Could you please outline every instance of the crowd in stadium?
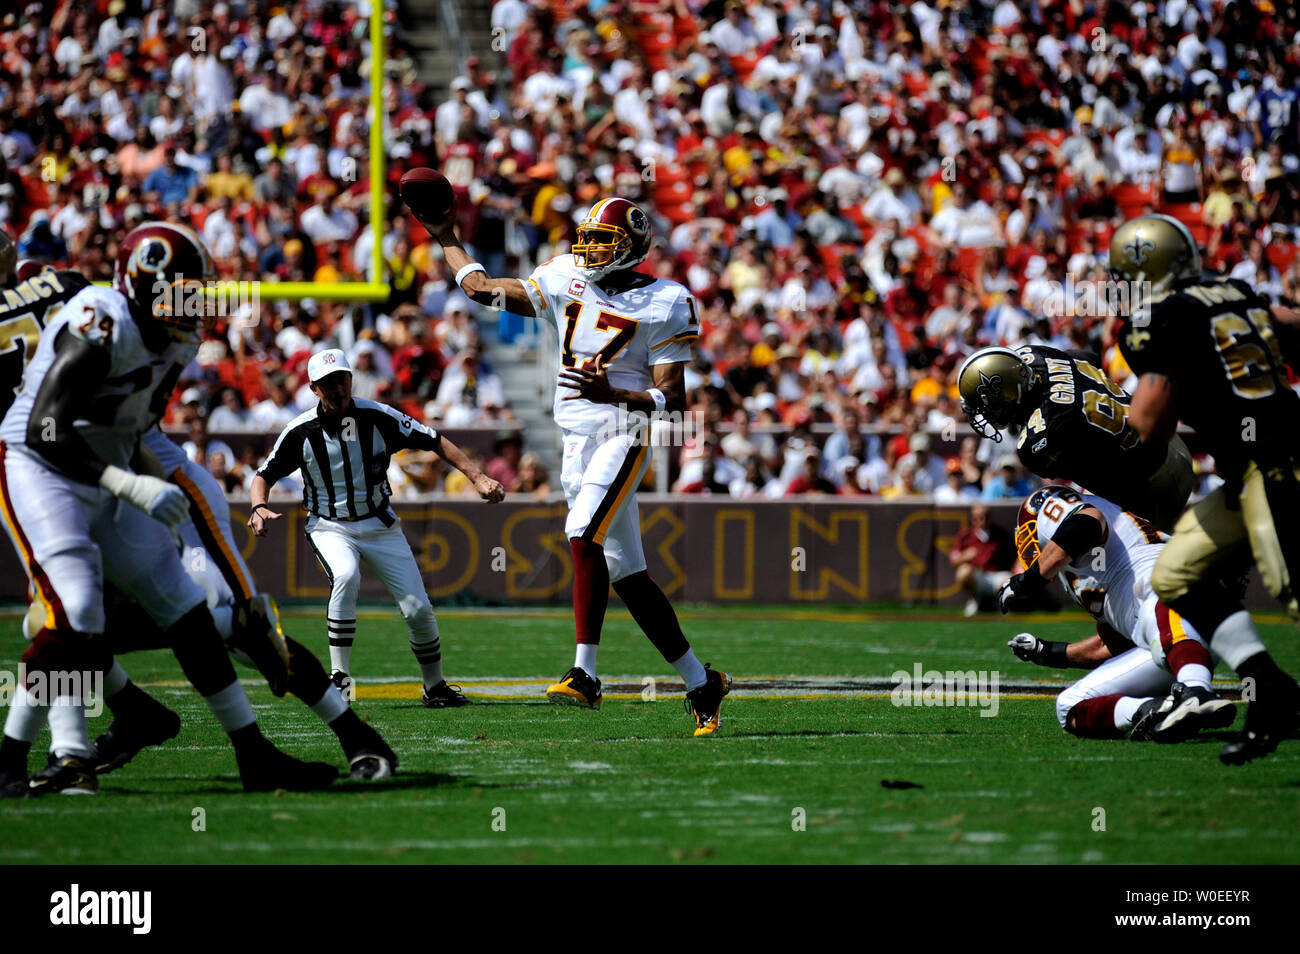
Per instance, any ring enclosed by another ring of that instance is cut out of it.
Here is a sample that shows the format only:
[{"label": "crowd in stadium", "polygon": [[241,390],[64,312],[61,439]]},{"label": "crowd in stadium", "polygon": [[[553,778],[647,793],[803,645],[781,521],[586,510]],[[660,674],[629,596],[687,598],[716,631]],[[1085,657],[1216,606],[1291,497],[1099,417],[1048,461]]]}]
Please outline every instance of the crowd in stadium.
[{"label": "crowd in stadium", "polygon": [[[1157,208],[1189,224],[1214,268],[1300,300],[1300,61],[1295,8],[1268,2],[1050,0],[982,2],[637,2],[497,0],[491,49],[470,58],[445,96],[421,85],[394,9],[387,62],[389,210],[382,244],[392,296],[379,305],[263,302],[256,321],[234,316],[209,338],[166,423],[191,429],[191,445],[236,491],[263,445],[209,450],[207,433],[275,432],[310,402],[304,370],[309,351],[341,345],[355,364],[355,390],[442,426],[509,424],[513,415],[479,328],[494,324],[490,340],[527,346],[524,320],[479,309],[457,291],[435,245],[397,202],[395,184],[406,167],[440,167],[460,193],[463,239],[492,274],[519,275],[567,247],[579,217],[600,195],[622,194],[650,211],[659,241],[644,269],[686,283],[700,304],[703,337],[688,376],[693,410],[705,424],[674,461],[673,487],[687,493],[776,496],[803,493],[933,494],[944,502],[1023,495],[1031,485],[1008,447],[966,438],[948,459],[931,446],[951,422],[962,425],[953,376],[963,357],[984,344],[1041,343],[1094,350],[1117,382],[1129,379],[1106,315],[1049,306],[1059,285],[1104,280],[1108,237],[1122,218]],[[156,217],[191,222],[209,242],[225,278],[329,282],[364,280],[373,245],[367,179],[369,71],[368,4],[352,2],[65,0],[13,9],[0,25],[0,224],[19,239],[20,254],[108,279],[118,239],[134,223]],[[503,435],[492,460],[512,491],[550,489],[538,459]],[[412,459],[394,476],[403,491],[456,490],[433,461]]]}]

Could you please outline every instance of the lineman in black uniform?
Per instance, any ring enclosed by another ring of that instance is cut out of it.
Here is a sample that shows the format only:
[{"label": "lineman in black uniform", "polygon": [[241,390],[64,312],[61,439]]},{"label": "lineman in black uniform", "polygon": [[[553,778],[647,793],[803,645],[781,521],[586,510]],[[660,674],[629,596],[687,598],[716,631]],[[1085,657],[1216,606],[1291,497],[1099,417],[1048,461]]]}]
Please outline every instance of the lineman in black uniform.
[{"label": "lineman in black uniform", "polygon": [[1296,727],[1300,689],[1270,658],[1239,601],[1225,599],[1218,581],[1229,579],[1253,559],[1271,593],[1299,620],[1294,580],[1300,572],[1300,439],[1300,397],[1289,388],[1285,357],[1300,358],[1300,329],[1279,320],[1271,302],[1242,281],[1202,275],[1199,252],[1187,227],[1167,216],[1149,214],[1124,224],[1111,240],[1110,266],[1115,279],[1151,283],[1150,308],[1134,314],[1121,330],[1120,350],[1140,380],[1132,401],[1130,421],[1145,443],[1157,448],[1170,438],[1179,419],[1195,429],[1213,454],[1225,485],[1196,503],[1181,518],[1153,573],[1153,586],[1159,597],[1211,638],[1211,646],[1254,692],[1243,735],[1222,750],[1221,759],[1235,765],[1267,754]]},{"label": "lineman in black uniform", "polygon": [[1194,486],[1193,463],[1185,445],[1177,436],[1161,447],[1143,446],[1129,422],[1129,397],[1096,366],[1096,357],[1087,352],[1067,352],[1044,346],[1026,346],[1016,351],[1003,347],[984,348],[968,357],[959,372],[958,383],[963,409],[973,429],[984,436],[1001,441],[998,429],[1015,424],[1020,430],[1017,447],[1020,460],[1032,473],[1049,480],[1068,480],[1146,519],[1162,530],[1171,531]]},{"label": "lineman in black uniform", "polygon": [[18,263],[13,243],[7,234],[0,230],[0,420],[8,410],[21,383],[24,369],[39,341],[41,333],[47,323],[64,303],[89,284],[89,280],[75,271],[57,271],[28,262]]}]

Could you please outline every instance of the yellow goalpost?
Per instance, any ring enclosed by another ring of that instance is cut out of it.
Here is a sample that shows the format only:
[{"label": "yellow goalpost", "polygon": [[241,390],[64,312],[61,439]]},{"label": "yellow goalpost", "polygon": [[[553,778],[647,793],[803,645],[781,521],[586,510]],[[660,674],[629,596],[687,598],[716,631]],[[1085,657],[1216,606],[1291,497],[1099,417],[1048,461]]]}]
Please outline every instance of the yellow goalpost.
[{"label": "yellow goalpost", "polygon": [[370,267],[370,280],[363,282],[280,282],[229,280],[215,283],[210,293],[223,299],[244,302],[254,299],[293,301],[308,300],[384,302],[390,295],[390,287],[384,279],[385,268],[382,246],[385,230],[385,183],[386,169],[383,135],[386,116],[383,95],[385,48],[383,29],[384,0],[373,0],[370,20],[371,60],[370,70],[372,119],[369,133],[370,223],[373,239]]},{"label": "yellow goalpost", "polygon": [[[370,280],[366,282],[259,282],[258,291],[262,299],[292,301],[307,299],[338,301],[384,301],[389,297],[390,287],[384,279],[385,269],[382,247],[385,229],[385,185],[386,167],[383,136],[386,116],[383,96],[385,49],[383,29],[384,0],[371,0],[372,6],[370,21],[371,56],[370,71],[372,119],[369,132],[370,221],[372,236]],[[238,294],[248,290],[246,282],[229,282],[231,292]]]},{"label": "yellow goalpost", "polygon": [[[390,296],[390,287],[384,280],[385,267],[382,248],[385,218],[385,184],[386,168],[383,137],[385,118],[383,90],[386,52],[383,33],[384,0],[371,0],[372,6],[370,21],[371,56],[370,71],[372,119],[369,132],[370,221],[372,237],[370,280],[366,282],[259,282],[258,289],[261,299],[292,301],[307,299],[338,301],[384,301]],[[247,282],[229,282],[231,292],[239,294],[247,290]]]}]

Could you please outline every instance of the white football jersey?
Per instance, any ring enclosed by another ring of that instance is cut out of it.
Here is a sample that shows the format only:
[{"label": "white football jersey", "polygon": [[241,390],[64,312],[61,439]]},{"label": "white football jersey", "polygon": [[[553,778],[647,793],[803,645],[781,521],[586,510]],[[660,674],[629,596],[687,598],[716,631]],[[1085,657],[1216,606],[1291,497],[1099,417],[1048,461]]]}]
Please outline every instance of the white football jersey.
[{"label": "white football jersey", "polygon": [[103,461],[127,469],[139,436],[160,418],[180,376],[197,352],[197,344],[171,342],[158,354],[147,348],[124,295],[110,288],[89,286],[72,297],[43,331],[36,350],[26,370],[21,389],[0,426],[0,440],[19,449],[27,444],[28,423],[34,400],[56,356],[55,345],[63,333],[72,334],[108,352],[109,366],[106,380],[73,426]]},{"label": "white football jersey", "polygon": [[1066,503],[1050,499],[1037,517],[1039,545],[1044,547],[1068,516],[1084,506],[1094,507],[1102,513],[1106,526],[1101,544],[1082,555],[1058,572],[1062,585],[1073,600],[1097,619],[1103,619],[1123,635],[1133,638],[1138,629],[1143,605],[1154,595],[1151,585],[1151,573],[1167,537],[1142,518],[1127,512],[1105,499],[1090,495],[1081,495],[1082,503]]},{"label": "white football jersey", "polygon": [[[564,254],[538,266],[523,283],[537,315],[557,327],[562,366],[572,367],[602,356],[612,387],[641,392],[653,386],[652,366],[690,360],[692,344],[699,338],[699,323],[694,299],[683,284],[643,275],[643,281],[621,291],[607,293],[575,266],[572,254]],[[578,400],[563,400],[576,392],[558,385],[554,403],[554,419],[565,431],[588,434],[623,425],[620,408]]]}]

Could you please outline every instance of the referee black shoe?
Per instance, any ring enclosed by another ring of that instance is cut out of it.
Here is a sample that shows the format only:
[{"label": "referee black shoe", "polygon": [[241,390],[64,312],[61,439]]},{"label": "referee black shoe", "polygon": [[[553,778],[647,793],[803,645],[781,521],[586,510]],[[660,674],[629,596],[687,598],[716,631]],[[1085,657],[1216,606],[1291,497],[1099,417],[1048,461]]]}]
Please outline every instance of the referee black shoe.
[{"label": "referee black shoe", "polygon": [[464,706],[470,704],[470,700],[462,693],[460,687],[450,685],[444,680],[438,684],[425,690],[422,699],[422,705],[429,708],[447,708]]}]

